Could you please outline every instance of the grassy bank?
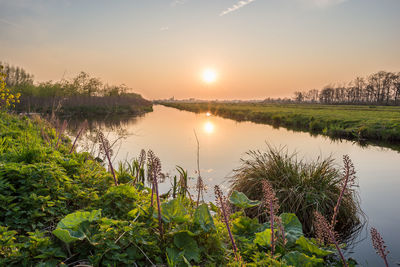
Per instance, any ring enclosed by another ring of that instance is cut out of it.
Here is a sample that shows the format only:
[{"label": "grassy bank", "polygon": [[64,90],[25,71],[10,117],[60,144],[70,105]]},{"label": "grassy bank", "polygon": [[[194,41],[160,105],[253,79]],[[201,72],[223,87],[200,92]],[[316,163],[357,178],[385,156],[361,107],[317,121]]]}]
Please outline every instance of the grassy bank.
[{"label": "grassy bank", "polygon": [[[31,118],[0,113],[0,266],[153,266],[193,266],[328,266],[340,264],[340,260],[329,242],[307,238],[303,235],[302,225],[295,215],[290,213],[269,212],[273,223],[265,223],[246,217],[243,210],[260,205],[258,201],[251,201],[238,191],[231,195],[228,203],[217,189],[217,206],[211,203],[196,203],[188,192],[187,175],[183,169],[174,179],[173,194],[158,196],[157,183],[162,178],[161,163],[153,153],[142,154],[130,167],[116,172],[118,186],[110,173],[87,153],[70,152],[71,142],[65,136],[61,136],[48,123],[37,117]],[[235,205],[239,211],[235,213],[230,213],[230,205]]]},{"label": "grassy bank", "polygon": [[344,138],[354,140],[367,141],[400,142],[400,107],[374,106],[334,105],[308,104],[259,104],[243,103],[237,104],[209,102],[211,103],[162,103],[163,105],[193,112],[210,112],[215,115],[240,121],[253,121],[253,122],[270,124],[278,127],[282,126],[290,129],[307,131],[314,133],[323,134],[335,138]]}]

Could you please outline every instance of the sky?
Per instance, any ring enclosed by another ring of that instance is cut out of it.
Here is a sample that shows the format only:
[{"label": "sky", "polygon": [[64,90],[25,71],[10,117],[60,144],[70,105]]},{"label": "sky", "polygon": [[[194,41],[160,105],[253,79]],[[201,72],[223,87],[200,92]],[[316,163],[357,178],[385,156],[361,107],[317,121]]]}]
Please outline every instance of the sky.
[{"label": "sky", "polygon": [[[348,82],[358,76],[365,76],[381,70],[400,72],[400,0],[165,0],[0,0],[0,61],[23,67],[35,76],[36,81],[57,80],[74,77],[80,70],[111,84],[124,84],[149,99],[175,98],[226,99],[263,99],[267,97],[291,97],[294,91],[312,89],[339,82]],[[216,77],[215,81],[206,83],[201,74],[207,69],[212,70]]]}]

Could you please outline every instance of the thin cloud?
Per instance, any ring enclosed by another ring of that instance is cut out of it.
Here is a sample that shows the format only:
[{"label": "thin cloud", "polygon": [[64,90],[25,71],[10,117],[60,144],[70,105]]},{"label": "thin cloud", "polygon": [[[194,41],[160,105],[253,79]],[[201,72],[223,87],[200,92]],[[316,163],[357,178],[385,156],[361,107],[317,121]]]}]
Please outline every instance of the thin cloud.
[{"label": "thin cloud", "polygon": [[304,2],[308,2],[308,3],[318,7],[326,7],[340,4],[345,2],[349,0],[301,0]]},{"label": "thin cloud", "polygon": [[239,9],[257,0],[242,0],[233,5],[232,7],[228,8],[220,13],[220,16],[223,16]]},{"label": "thin cloud", "polygon": [[5,19],[0,18],[0,23],[6,24],[13,27],[17,29],[21,29],[21,28],[20,26]]},{"label": "thin cloud", "polygon": [[169,27],[168,26],[164,26],[160,28],[160,31],[168,31],[169,29]]},{"label": "thin cloud", "polygon": [[181,5],[185,3],[187,0],[175,0],[171,2],[171,6]]}]

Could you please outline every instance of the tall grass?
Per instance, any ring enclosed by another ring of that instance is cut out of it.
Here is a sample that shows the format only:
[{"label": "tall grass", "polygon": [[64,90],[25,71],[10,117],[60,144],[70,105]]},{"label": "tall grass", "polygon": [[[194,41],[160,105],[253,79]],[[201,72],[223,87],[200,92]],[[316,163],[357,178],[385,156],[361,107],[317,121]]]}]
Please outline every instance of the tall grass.
[{"label": "tall grass", "polygon": [[[282,148],[278,149],[268,146],[268,150],[264,152],[258,151],[248,151],[246,159],[242,159],[242,165],[234,171],[234,175],[231,180],[232,185],[230,190],[236,190],[245,194],[252,199],[262,200],[263,193],[262,188],[262,183],[265,179],[270,182],[279,200],[281,212],[294,212],[302,223],[305,232],[310,234],[314,232],[312,225],[312,220],[315,209],[327,218],[332,218],[336,204],[341,192],[343,178],[340,171],[334,167],[333,159],[329,158],[325,159],[319,159],[310,163],[297,159],[296,154],[289,154],[286,148]],[[340,209],[335,217],[337,221],[335,228],[343,238],[348,237],[355,231],[359,230],[362,215],[359,205],[358,195],[353,186],[343,192]],[[247,210],[247,213],[252,216],[262,216],[262,213],[256,208]]]}]

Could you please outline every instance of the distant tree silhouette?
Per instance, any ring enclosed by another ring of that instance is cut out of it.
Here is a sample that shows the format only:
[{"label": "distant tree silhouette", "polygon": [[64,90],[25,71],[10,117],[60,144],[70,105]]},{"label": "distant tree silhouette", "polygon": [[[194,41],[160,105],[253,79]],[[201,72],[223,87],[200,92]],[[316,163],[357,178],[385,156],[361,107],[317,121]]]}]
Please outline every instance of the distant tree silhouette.
[{"label": "distant tree silhouette", "polygon": [[294,94],[293,101],[299,103],[315,103],[317,102],[325,104],[363,104],[386,105],[400,105],[400,72],[397,73],[382,71],[370,75],[366,78],[358,77],[346,85],[329,85],[320,90],[313,89],[308,91],[296,91]]}]

